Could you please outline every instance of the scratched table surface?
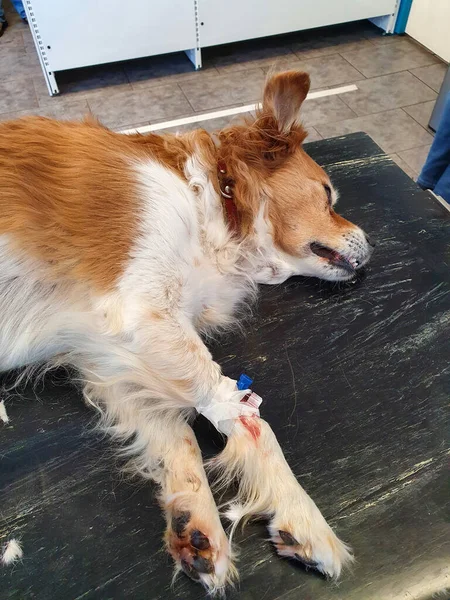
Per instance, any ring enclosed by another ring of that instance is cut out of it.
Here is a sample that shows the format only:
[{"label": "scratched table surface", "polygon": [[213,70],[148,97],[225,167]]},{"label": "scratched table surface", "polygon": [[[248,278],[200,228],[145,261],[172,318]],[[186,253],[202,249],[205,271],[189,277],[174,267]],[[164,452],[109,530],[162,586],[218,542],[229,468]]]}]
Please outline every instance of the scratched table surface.
[{"label": "scratched table surface", "polygon": [[[262,415],[270,422],[295,473],[343,539],[352,545],[357,561],[337,584],[286,560],[278,559],[267,540],[263,522],[253,523],[236,535],[241,579],[237,588],[226,595],[231,600],[380,600],[450,598],[450,530],[448,522],[449,489],[446,468],[450,379],[450,279],[449,262],[450,214],[429,194],[422,191],[364,133],[308,144],[308,152],[327,169],[340,192],[339,211],[365,228],[378,243],[367,273],[352,285],[332,285],[313,279],[295,278],[280,286],[264,288],[255,314],[248,322],[245,337],[236,333],[217,342],[211,349],[227,375],[236,378],[243,370],[255,377],[254,389],[263,396]],[[7,401],[10,425],[2,427],[0,435],[0,539],[20,538],[25,554],[13,567],[0,568],[0,598],[11,600],[118,600],[196,600],[206,597],[202,589],[183,576],[171,587],[172,566],[161,545],[164,523],[149,483],[129,481],[120,475],[110,441],[91,430],[95,418],[62,371]],[[204,454],[208,456],[220,450],[221,442],[206,422],[198,420],[195,426]]]}]

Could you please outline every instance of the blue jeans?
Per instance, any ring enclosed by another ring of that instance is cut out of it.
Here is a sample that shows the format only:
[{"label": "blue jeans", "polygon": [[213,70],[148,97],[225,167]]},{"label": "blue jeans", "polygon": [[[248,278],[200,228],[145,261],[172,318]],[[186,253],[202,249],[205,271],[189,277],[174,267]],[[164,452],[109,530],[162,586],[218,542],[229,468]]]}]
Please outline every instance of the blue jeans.
[{"label": "blue jeans", "polygon": [[424,165],[417,181],[420,186],[425,189],[430,189],[450,203],[450,92],[446,100],[444,111],[426,161]]},{"label": "blue jeans", "polygon": [[[23,6],[22,0],[12,0],[12,2],[17,12],[23,20],[26,18],[26,13]],[[2,0],[0,0],[0,22],[5,22],[5,15],[4,10],[2,6]]]}]

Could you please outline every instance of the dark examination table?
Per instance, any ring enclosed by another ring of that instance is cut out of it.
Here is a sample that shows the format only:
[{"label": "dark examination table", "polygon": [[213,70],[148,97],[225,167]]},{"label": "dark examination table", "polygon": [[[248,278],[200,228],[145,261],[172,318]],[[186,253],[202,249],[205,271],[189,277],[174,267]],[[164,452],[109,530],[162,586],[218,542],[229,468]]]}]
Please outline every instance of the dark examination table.
[{"label": "dark examination table", "polygon": [[[243,370],[255,378],[254,389],[263,396],[262,415],[270,422],[295,473],[343,539],[352,545],[357,559],[352,571],[345,573],[338,585],[276,556],[267,541],[264,523],[252,523],[238,534],[240,585],[226,596],[231,600],[421,600],[450,598],[450,550],[448,456],[448,402],[450,394],[450,214],[429,193],[421,191],[365,134],[357,134],[308,144],[308,152],[326,168],[340,192],[339,211],[365,228],[378,243],[365,277],[352,285],[332,285],[312,279],[293,279],[280,286],[262,289],[262,297],[245,337],[230,335],[213,346],[213,353],[227,375],[237,378]],[[149,484],[125,480],[117,470],[117,459],[108,440],[88,429],[94,414],[84,406],[76,389],[58,372],[34,390],[26,388],[22,397],[8,400],[9,426],[0,427],[0,542],[13,536],[21,540],[25,557],[12,567],[0,568],[0,598],[7,600],[161,600],[206,598],[202,589],[184,577],[170,588],[172,565],[162,548],[163,520]],[[195,427],[206,456],[218,451],[221,441],[200,419]]]}]

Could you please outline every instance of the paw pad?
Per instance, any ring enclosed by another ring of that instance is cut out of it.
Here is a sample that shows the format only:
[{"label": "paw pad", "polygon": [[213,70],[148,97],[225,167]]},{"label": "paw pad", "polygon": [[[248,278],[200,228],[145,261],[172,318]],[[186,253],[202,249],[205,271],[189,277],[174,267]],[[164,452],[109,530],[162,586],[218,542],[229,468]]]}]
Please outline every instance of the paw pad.
[{"label": "paw pad", "polygon": [[211,544],[207,536],[199,528],[192,528],[191,521],[191,513],[188,511],[183,511],[173,516],[171,520],[171,530],[168,535],[168,541],[169,549],[173,557],[180,565],[185,574],[195,581],[199,580],[201,574],[213,575],[215,570],[212,552]]}]

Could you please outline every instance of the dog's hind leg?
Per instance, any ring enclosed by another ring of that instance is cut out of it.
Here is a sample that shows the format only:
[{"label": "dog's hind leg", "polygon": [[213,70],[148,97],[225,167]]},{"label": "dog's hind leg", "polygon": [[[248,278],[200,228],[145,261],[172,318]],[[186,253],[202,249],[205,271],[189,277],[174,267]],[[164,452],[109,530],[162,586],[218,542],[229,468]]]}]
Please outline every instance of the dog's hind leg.
[{"label": "dog's hind leg", "polygon": [[256,417],[248,418],[242,417],[237,420],[223,452],[211,461],[211,468],[219,474],[218,484],[228,485],[231,479],[239,479],[240,485],[237,498],[230,507],[229,516],[236,523],[242,519],[258,516],[270,519],[269,533],[279,555],[296,559],[308,566],[313,567],[331,577],[338,577],[343,567],[352,560],[348,547],[340,541],[328,524],[313,501],[300,485],[289,467],[273,432],[265,421]]}]

